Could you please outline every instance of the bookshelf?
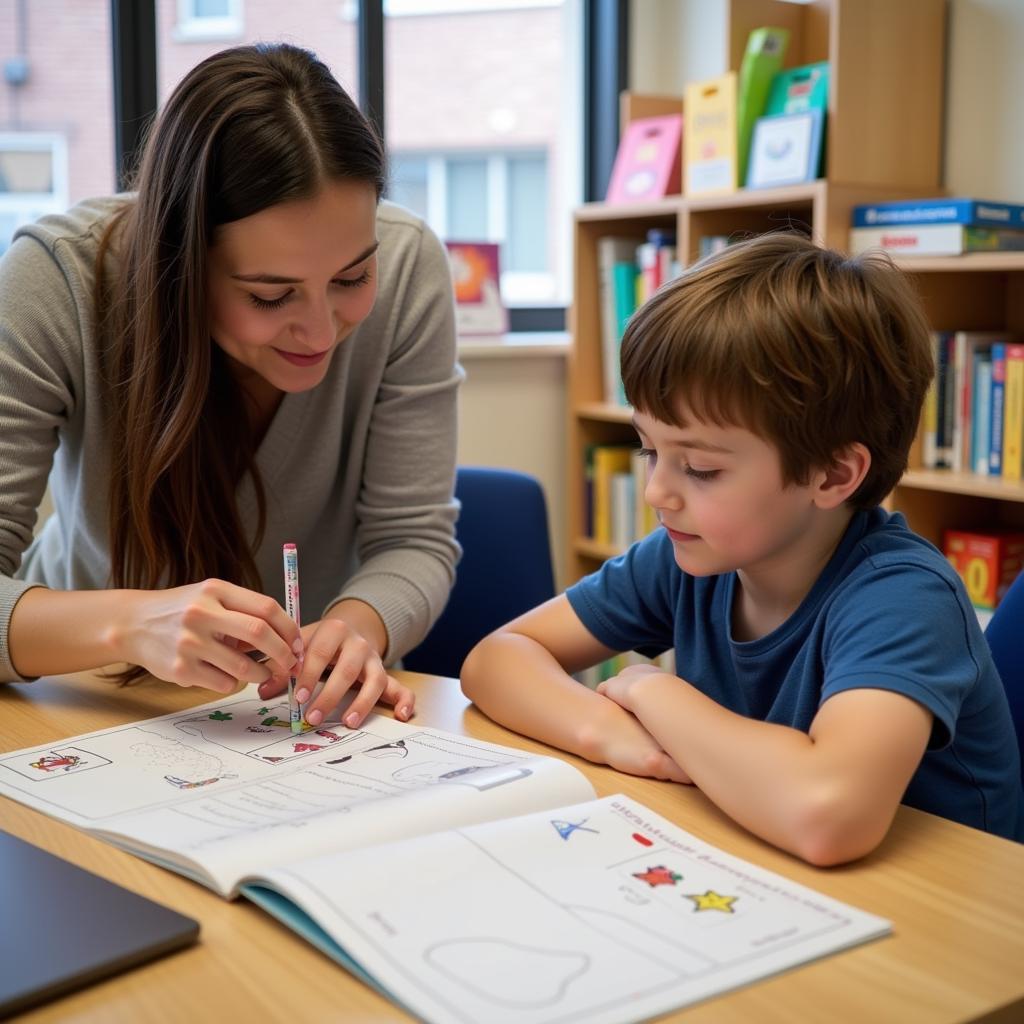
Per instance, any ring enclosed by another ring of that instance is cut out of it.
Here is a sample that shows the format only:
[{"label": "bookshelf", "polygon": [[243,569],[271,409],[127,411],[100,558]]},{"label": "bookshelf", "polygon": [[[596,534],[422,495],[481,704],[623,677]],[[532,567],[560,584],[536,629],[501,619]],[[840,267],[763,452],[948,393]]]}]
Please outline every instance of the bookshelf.
[{"label": "bookshelf", "polygon": [[[629,410],[603,402],[597,241],[604,236],[635,237],[639,244],[650,228],[674,229],[683,266],[696,260],[700,236],[762,232],[796,224],[827,246],[845,250],[853,205],[941,194],[939,141],[941,131],[945,41],[944,0],[822,0],[801,6],[769,0],[732,0],[728,5],[727,68],[738,69],[749,30],[762,25],[780,25],[791,30],[786,66],[828,59],[832,65],[826,178],[802,185],[703,198],[671,196],[659,201],[630,204],[589,203],[577,209],[574,219],[575,266],[568,382],[568,549],[565,562],[570,581],[592,571],[619,550],[585,535],[585,462],[588,445],[632,443]],[[934,330],[1024,330],[1024,253],[979,253],[965,256],[905,258],[899,265],[913,276]],[[1024,527],[1024,485],[962,473],[921,469],[920,442],[911,453],[910,468],[887,502],[904,513],[915,530],[938,544],[944,527]]]}]

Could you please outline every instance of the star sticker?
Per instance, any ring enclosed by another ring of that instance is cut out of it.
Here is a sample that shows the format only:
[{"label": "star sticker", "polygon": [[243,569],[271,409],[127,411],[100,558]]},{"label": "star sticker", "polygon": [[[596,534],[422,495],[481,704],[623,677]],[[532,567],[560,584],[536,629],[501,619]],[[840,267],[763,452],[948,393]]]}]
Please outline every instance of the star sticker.
[{"label": "star sticker", "polygon": [[732,905],[739,897],[721,895],[710,889],[703,894],[686,894],[685,898],[692,900],[695,905],[695,912],[710,910],[716,910],[731,914],[735,912]]},{"label": "star sticker", "polygon": [[647,871],[633,874],[634,878],[644,881],[653,888],[662,885],[673,885],[682,880],[683,876],[670,870],[663,866],[657,866],[646,869]]}]

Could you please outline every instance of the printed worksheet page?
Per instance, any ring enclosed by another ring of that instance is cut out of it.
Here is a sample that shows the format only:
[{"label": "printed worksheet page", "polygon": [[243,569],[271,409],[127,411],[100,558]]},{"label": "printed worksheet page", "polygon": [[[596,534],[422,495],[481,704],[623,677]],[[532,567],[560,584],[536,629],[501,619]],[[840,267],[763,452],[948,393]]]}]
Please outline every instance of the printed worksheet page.
[{"label": "printed worksheet page", "polygon": [[229,896],[240,875],[330,850],[346,849],[488,820],[593,797],[594,790],[580,771],[557,759],[528,757],[523,752],[373,715],[356,731],[333,722],[291,734],[286,702],[263,703],[254,688],[201,708],[0,756],[0,793],[186,874]]},{"label": "printed worksheet page", "polygon": [[613,1024],[643,1020],[889,932],[890,924],[713,848],[623,795],[552,810],[279,868],[255,883],[281,893],[305,910],[351,959],[396,1001],[433,1024],[551,1024],[568,1021]]}]

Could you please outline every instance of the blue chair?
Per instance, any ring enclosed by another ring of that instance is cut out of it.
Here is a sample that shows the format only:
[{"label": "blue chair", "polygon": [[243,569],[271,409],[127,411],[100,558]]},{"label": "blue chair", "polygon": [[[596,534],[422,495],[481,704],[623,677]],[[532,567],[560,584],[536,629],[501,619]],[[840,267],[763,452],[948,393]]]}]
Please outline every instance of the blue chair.
[{"label": "blue chair", "polygon": [[1022,758],[1022,778],[1024,778],[1024,646],[1021,639],[1024,634],[1024,571],[1015,580],[999,604],[985,631],[985,635],[1006,692]]},{"label": "blue chair", "polygon": [[446,609],[422,643],[402,659],[404,669],[457,678],[464,660],[474,645],[487,634],[522,613],[554,596],[555,590],[545,500],[541,486],[535,478],[524,473],[494,468],[458,467],[454,494],[462,504],[455,534],[464,551]]}]

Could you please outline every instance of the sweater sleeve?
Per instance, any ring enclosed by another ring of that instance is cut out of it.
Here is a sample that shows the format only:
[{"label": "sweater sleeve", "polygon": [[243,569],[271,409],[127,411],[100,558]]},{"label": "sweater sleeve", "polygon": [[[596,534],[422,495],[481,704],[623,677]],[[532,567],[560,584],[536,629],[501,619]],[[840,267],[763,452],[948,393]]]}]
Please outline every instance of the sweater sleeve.
[{"label": "sweater sleeve", "polygon": [[411,261],[404,271],[395,335],[371,415],[361,486],[356,510],[359,569],[344,585],[337,599],[356,598],[372,606],[382,618],[388,633],[387,663],[396,662],[425,636],[447,601],[460,551],[453,532],[458,508],[453,496],[456,453],[456,399],[463,372],[457,363],[453,293],[447,257],[437,237],[423,225]]},{"label": "sweater sleeve", "polygon": [[14,607],[24,592],[36,584],[13,578],[30,543],[58,443],[58,431],[74,411],[74,377],[68,354],[77,348],[78,310],[65,275],[47,248],[30,236],[18,237],[0,261],[0,295],[4,296],[0,324],[0,481],[0,682],[22,679],[13,666],[9,643],[9,627]]}]

